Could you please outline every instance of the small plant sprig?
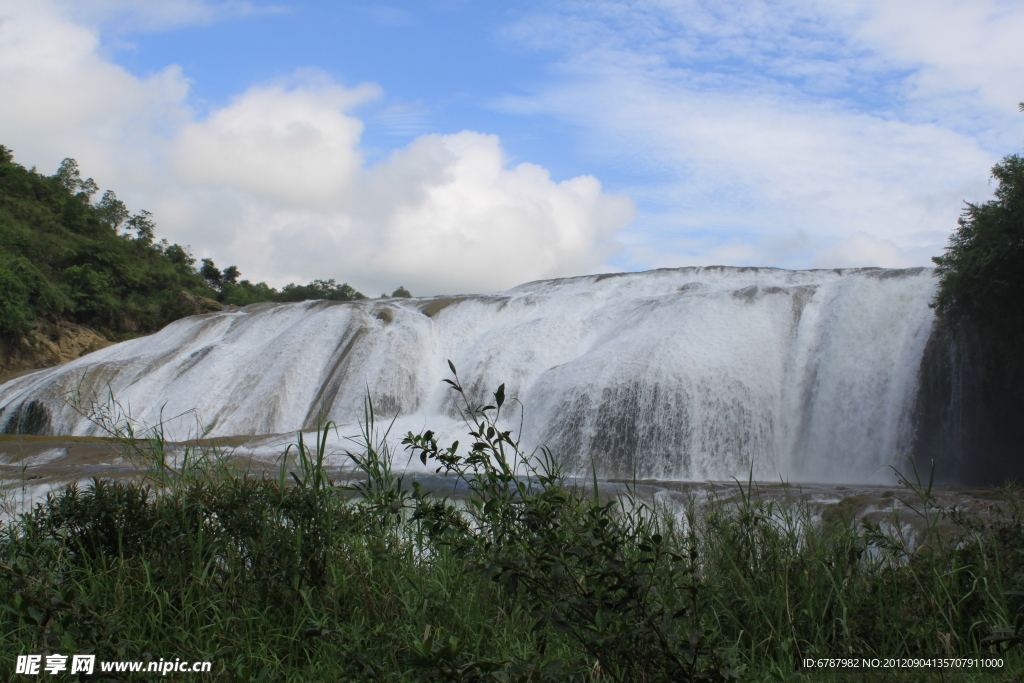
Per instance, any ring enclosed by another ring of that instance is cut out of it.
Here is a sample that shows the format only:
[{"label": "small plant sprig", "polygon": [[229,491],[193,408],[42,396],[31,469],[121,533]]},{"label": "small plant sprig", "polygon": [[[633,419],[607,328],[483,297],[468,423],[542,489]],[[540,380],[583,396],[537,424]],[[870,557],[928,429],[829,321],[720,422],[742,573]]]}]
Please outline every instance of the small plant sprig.
[{"label": "small plant sprig", "polygon": [[62,397],[68,406],[95,426],[121,449],[121,457],[144,472],[147,479],[151,480],[159,490],[170,490],[183,487],[195,480],[210,480],[221,476],[239,474],[238,469],[230,463],[233,454],[215,444],[203,445],[197,440],[187,439],[182,443],[173,444],[167,440],[166,423],[191,415],[196,421],[195,435],[201,435],[207,431],[193,409],[165,420],[162,407],[158,421],[152,426],[133,417],[130,409],[114,396],[112,389],[108,385],[106,397],[102,400],[96,396],[83,397],[80,386]]},{"label": "small plant sprig", "polygon": [[493,394],[494,403],[481,406],[473,405],[459,381],[454,364],[449,359],[448,363],[454,379],[443,379],[461,397],[460,414],[469,429],[469,436],[475,439],[467,456],[459,456],[458,449],[460,444],[457,440],[448,448],[440,448],[433,432],[429,430],[419,435],[410,432],[401,443],[425,464],[431,460],[439,463],[436,471],[454,475],[474,491],[493,493],[493,483],[498,482],[505,488],[524,477],[535,478],[538,484],[545,485],[560,480],[560,474],[548,450],[540,449],[542,460],[536,465],[520,450],[520,442],[512,437],[512,430],[501,430],[498,425],[506,399],[504,383]]},{"label": "small plant sprig", "polygon": [[394,472],[394,456],[388,443],[388,438],[394,421],[380,434],[376,427],[376,414],[368,390],[364,402],[364,416],[359,437],[352,439],[359,448],[355,450],[346,450],[345,454],[364,478],[351,481],[344,488],[357,494],[361,507],[375,513],[381,513],[395,523],[402,521],[399,517],[405,509],[416,506],[409,499],[421,497],[419,482],[413,482],[413,493],[405,486],[405,476]]}]

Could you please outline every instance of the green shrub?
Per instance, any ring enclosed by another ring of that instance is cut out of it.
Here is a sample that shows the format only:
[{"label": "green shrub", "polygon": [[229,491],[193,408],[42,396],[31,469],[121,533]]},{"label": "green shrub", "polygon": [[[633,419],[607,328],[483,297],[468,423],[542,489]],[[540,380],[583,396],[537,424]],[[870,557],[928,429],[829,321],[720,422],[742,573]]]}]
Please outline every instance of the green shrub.
[{"label": "green shrub", "polygon": [[43,313],[52,312],[60,312],[67,308],[70,302],[61,290],[49,282],[29,260],[23,257],[14,257],[0,252],[0,330],[13,335],[24,335],[33,328],[35,319]]}]

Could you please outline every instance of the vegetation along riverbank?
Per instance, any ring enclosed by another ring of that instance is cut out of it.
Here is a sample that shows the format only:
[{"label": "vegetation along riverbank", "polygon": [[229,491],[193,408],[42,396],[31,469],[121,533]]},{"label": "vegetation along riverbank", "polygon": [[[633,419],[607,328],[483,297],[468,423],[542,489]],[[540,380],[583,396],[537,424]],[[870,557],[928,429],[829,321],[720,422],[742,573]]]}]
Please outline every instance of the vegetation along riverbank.
[{"label": "vegetation along riverbank", "polygon": [[[1003,514],[982,518],[957,509],[939,509],[927,483],[910,482],[905,497],[925,519],[924,530],[909,537],[899,524],[854,523],[852,515],[814,519],[806,506],[756,499],[747,483],[738,484],[739,500],[660,511],[629,495],[612,498],[568,485],[548,452],[525,457],[512,434],[498,427],[506,396],[500,387],[489,406],[471,406],[455,376],[451,381],[467,419],[467,444],[440,445],[431,432],[406,436],[405,446],[424,462],[458,480],[466,493],[457,500],[434,496],[391,469],[393,455],[375,428],[369,405],[361,446],[348,454],[359,475],[346,482],[330,482],[323,467],[326,438],[291,449],[276,476],[241,475],[214,450],[197,448],[169,467],[157,431],[148,439],[124,439],[126,453],[152,463],[144,481],[102,481],[62,490],[24,516],[5,524],[0,539],[0,637],[12,646],[0,665],[4,679],[13,680],[14,654],[95,654],[100,661],[182,659],[213,662],[213,680],[366,681],[1018,680],[1024,671],[1024,499],[1009,489]],[[975,666],[817,669],[809,661],[865,659],[968,659]]]}]

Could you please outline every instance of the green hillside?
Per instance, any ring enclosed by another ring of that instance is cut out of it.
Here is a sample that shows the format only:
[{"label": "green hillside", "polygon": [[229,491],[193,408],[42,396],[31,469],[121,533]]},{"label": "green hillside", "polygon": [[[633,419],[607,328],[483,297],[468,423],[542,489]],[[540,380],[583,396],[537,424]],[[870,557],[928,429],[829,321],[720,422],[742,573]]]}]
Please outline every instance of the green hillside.
[{"label": "green hillside", "polygon": [[[174,320],[196,312],[195,299],[190,301],[181,292],[239,306],[264,301],[299,301],[309,299],[355,300],[366,297],[348,285],[321,279],[306,285],[288,284],[280,290],[244,279],[235,265],[220,270],[209,258],[198,264],[189,247],[156,239],[154,218],[147,210],[133,213],[109,189],[97,201],[98,187],[91,178],[83,179],[76,160],[66,158],[55,175],[49,177],[15,163],[11,150],[0,145],[0,339],[16,340],[30,333],[41,322],[67,321],[94,328],[113,341],[152,332]],[[402,287],[395,295],[409,295]]]}]

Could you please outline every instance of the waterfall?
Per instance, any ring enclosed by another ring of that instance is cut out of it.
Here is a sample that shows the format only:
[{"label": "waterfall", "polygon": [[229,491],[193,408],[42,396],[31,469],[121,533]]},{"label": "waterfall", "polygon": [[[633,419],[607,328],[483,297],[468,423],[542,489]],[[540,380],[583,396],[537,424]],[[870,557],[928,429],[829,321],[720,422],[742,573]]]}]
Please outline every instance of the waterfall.
[{"label": "waterfall", "polygon": [[152,425],[163,420],[169,437],[279,434],[312,428],[328,420],[349,426],[358,423],[368,391],[379,415],[397,418],[396,426],[415,430],[455,424],[457,409],[443,379],[452,360],[471,396],[481,401],[500,384],[523,404],[523,443],[548,445],[568,468],[589,472],[592,463],[603,476],[698,480],[742,477],[797,481],[892,481],[889,467],[913,451],[915,407],[922,356],[932,331],[935,278],[930,268],[791,271],[767,268],[694,267],[532,282],[495,295],[256,305],[181,319],[155,334],[114,345],[68,363],[20,377],[0,386],[0,424],[4,432],[95,435],[100,429],[69,404],[69,399],[114,397],[136,419]]}]

